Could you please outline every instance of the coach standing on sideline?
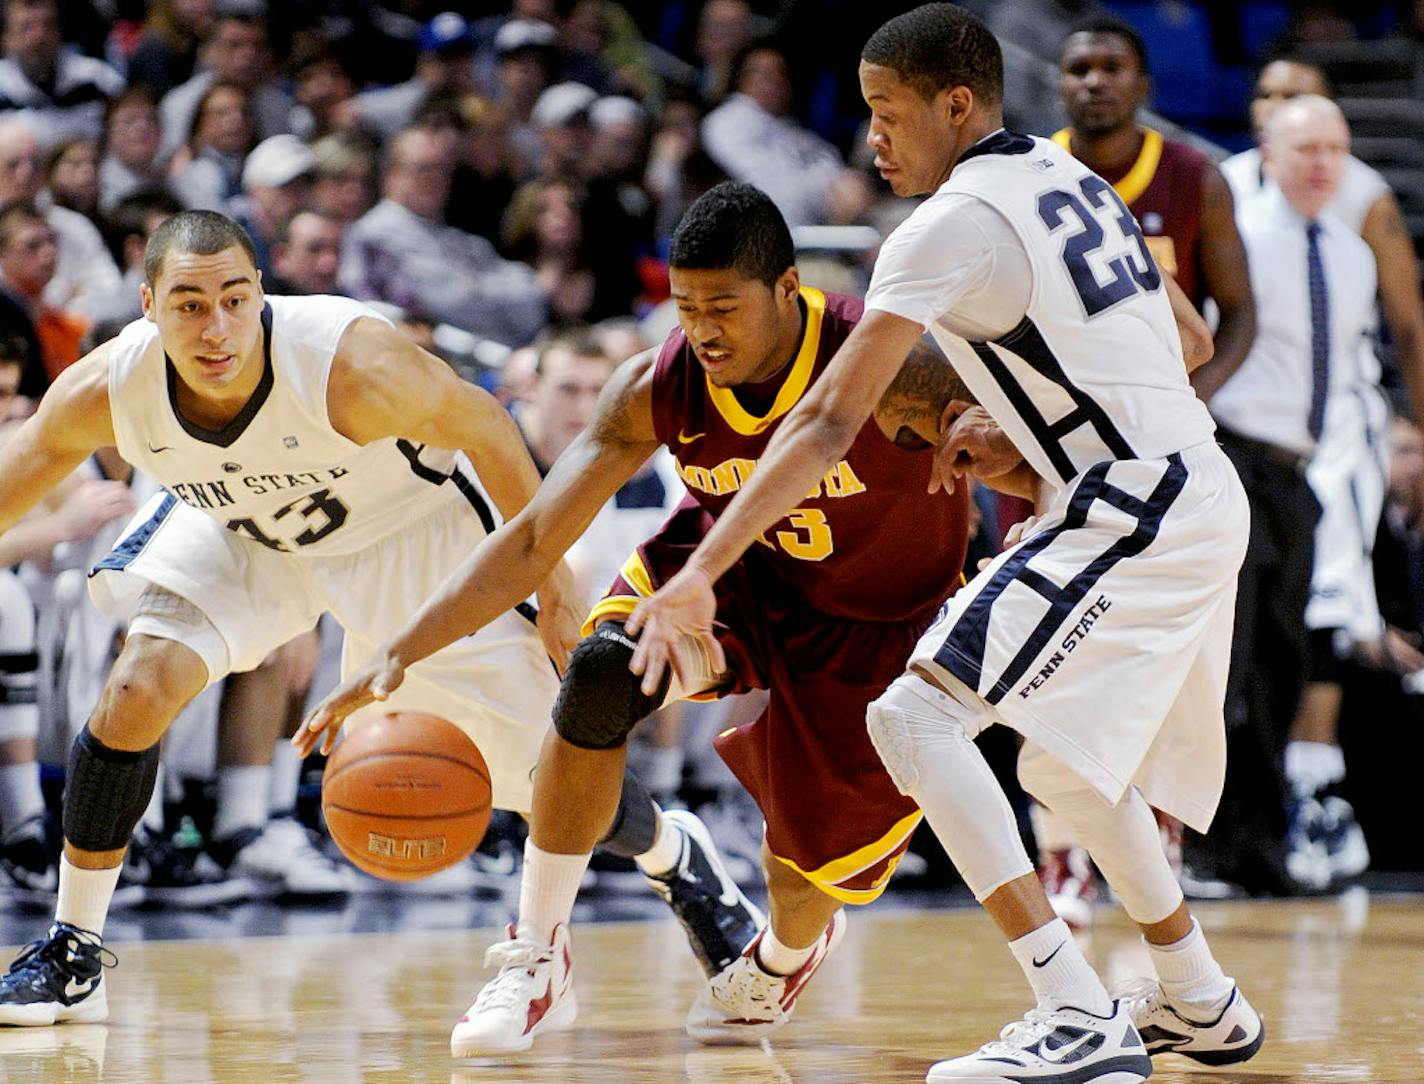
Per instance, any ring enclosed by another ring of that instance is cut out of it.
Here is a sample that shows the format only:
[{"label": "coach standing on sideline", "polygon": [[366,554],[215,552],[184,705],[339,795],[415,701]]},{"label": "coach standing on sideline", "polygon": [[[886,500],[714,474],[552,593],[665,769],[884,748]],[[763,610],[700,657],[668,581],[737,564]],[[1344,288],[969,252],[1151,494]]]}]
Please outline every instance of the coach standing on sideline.
[{"label": "coach standing on sideline", "polygon": [[1220,442],[1234,462],[1250,497],[1252,516],[1250,543],[1239,581],[1230,676],[1227,692],[1228,764],[1223,801],[1214,828],[1192,860],[1205,871],[1255,891],[1291,891],[1280,845],[1286,831],[1283,756],[1287,733],[1305,682],[1307,638],[1304,614],[1309,595],[1319,505],[1304,475],[1323,425],[1328,393],[1353,383],[1373,320],[1377,268],[1369,247],[1341,221],[1321,212],[1338,188],[1349,149],[1349,131],[1337,105],[1313,94],[1279,107],[1266,128],[1263,163],[1269,183],[1239,221],[1257,304],[1257,335],[1246,361],[1210,400]]}]

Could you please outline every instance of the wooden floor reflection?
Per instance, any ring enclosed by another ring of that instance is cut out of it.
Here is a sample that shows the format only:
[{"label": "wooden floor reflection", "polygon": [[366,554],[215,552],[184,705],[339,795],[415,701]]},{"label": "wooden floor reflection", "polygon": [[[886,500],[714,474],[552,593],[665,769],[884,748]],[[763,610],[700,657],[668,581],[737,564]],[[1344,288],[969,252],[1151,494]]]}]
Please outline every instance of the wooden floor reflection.
[{"label": "wooden floor reflection", "polygon": [[[869,910],[853,915],[846,941],[808,989],[793,1021],[766,1049],[700,1049],[681,1029],[699,977],[672,922],[582,926],[574,944],[582,1013],[573,1031],[542,1040],[531,1054],[498,1062],[452,1062],[448,1056],[448,1030],[480,982],[480,959],[492,932],[362,935],[120,945],[121,968],[110,973],[112,1018],[108,1025],[0,1031],[0,1080],[7,1084],[518,1084],[655,1084],[735,1081],[739,1084],[847,1084],[920,1081],[932,1060],[976,1047],[1025,1007],[1025,987],[987,920],[979,911],[901,912]],[[1424,1079],[1424,906],[1416,899],[1381,901],[1358,894],[1336,902],[1204,905],[1198,912],[1216,949],[1267,1017],[1268,1041],[1259,1057],[1238,1070],[1211,1070],[1177,1059],[1160,1059],[1153,1079],[1161,1084],[1417,1084]],[[1145,955],[1127,923],[1106,911],[1085,948],[1110,977],[1126,978],[1146,967]]]}]

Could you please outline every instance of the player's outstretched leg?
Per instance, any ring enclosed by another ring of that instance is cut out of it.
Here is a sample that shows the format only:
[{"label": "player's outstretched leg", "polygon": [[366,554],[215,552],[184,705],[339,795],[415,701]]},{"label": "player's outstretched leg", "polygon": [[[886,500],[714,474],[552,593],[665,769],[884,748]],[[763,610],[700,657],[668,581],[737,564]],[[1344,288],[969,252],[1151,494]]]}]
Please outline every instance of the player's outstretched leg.
[{"label": "player's outstretched leg", "polygon": [[46,936],[23,951],[0,981],[0,1025],[39,1026],[65,1022],[98,1022],[107,1018],[107,993],[103,970],[117,961],[102,945],[103,926],[119,876],[124,849],[152,794],[158,763],[158,741],[177,712],[207,684],[207,666],[196,653],[176,641],[132,634],[114,667],[95,713],[74,743],[68,766],[63,815],[65,850],[61,861],[56,917]]}]

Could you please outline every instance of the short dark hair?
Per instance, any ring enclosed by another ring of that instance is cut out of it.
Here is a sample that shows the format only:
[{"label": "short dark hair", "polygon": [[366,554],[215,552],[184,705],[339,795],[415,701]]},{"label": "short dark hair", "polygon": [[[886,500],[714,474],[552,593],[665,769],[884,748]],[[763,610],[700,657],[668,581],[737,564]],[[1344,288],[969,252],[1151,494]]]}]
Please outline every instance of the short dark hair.
[{"label": "short dark hair", "polygon": [[860,53],[863,61],[894,70],[903,81],[910,83],[927,101],[939,92],[957,85],[966,86],[977,98],[990,104],[1003,101],[1003,61],[999,42],[980,19],[964,9],[948,3],[930,3],[889,20],[873,33]]},{"label": "short dark hair", "polygon": [[553,330],[538,345],[538,354],[535,369],[536,375],[544,375],[547,358],[553,351],[562,350],[575,357],[600,359],[606,362],[611,369],[615,364],[604,348],[602,341],[590,325],[583,323],[572,323]]},{"label": "short dark hair", "polygon": [[30,346],[23,335],[7,329],[0,329],[0,366],[6,366],[13,365],[23,367],[29,364],[30,357]]},{"label": "short dark hair", "polygon": [[1121,19],[1109,16],[1105,16],[1085,21],[1076,26],[1066,34],[1060,43],[1058,53],[1060,64],[1069,39],[1077,35],[1082,34],[1120,37],[1126,43],[1134,54],[1140,70],[1144,74],[1150,73],[1146,43],[1139,32],[1129,23]]},{"label": "short dark hair", "polygon": [[124,269],[124,247],[129,236],[136,236],[147,242],[149,220],[155,216],[169,218],[184,211],[183,204],[165,190],[154,188],[140,188],[116,203],[101,222],[101,232],[119,267]]},{"label": "short dark hair", "polygon": [[1253,87],[1267,67],[1277,62],[1286,63],[1309,69],[1316,73],[1320,79],[1324,90],[1324,96],[1335,100],[1336,92],[1327,70],[1318,62],[1307,58],[1294,51],[1294,44],[1288,42],[1267,50],[1257,65],[1253,79]]},{"label": "short dark hair", "polygon": [[780,211],[766,194],[754,186],[740,182],[723,182],[710,189],[689,207],[673,234],[669,255],[669,267],[690,270],[731,269],[771,287],[795,262],[795,250],[789,229]]},{"label": "short dark hair", "polygon": [[213,255],[235,245],[242,248],[255,267],[258,263],[255,248],[247,232],[236,222],[219,213],[206,210],[189,210],[175,215],[160,224],[149,239],[145,250],[144,263],[145,278],[151,288],[156,285],[168,253],[173,250],[198,255]]},{"label": "short dark hair", "polygon": [[48,225],[46,215],[32,201],[18,201],[0,209],[0,249],[7,247],[18,230],[27,223],[38,222]]}]

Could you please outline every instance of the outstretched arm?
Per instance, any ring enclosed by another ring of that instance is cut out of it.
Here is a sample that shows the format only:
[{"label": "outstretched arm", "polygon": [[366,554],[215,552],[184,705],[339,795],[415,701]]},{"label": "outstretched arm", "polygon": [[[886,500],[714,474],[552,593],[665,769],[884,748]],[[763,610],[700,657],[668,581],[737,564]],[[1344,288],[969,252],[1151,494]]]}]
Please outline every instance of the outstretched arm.
[{"label": "outstretched arm", "polygon": [[1362,225],[1361,234],[1375,255],[1381,308],[1393,342],[1395,358],[1409,394],[1412,411],[1416,420],[1424,419],[1424,299],[1421,299],[1419,262],[1396,199],[1392,193],[1385,193],[1371,206]]},{"label": "outstretched arm", "polygon": [[598,512],[659,446],[652,423],[651,386],[654,352],[648,352],[629,360],[617,370],[602,394],[591,425],[566,449],[533,497],[522,510],[476,548],[365,667],[346,681],[317,708],[292,741],[309,753],[321,741],[329,749],[342,720],[354,710],[384,696],[398,685],[406,667],[484,626],[524,598],[560,564],[563,554],[584,532]]},{"label": "outstretched arm", "polygon": [[644,674],[643,691],[651,696],[656,692],[675,645],[687,634],[699,639],[718,670],[726,664],[711,627],[712,585],[763,532],[788,513],[849,448],[923,333],[921,324],[877,310],[867,312],[821,376],[779,426],[750,481],[739,492],[683,568],[655,596],[640,603],[628,624],[629,633],[642,633],[632,664],[635,673]]}]

